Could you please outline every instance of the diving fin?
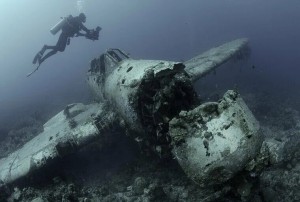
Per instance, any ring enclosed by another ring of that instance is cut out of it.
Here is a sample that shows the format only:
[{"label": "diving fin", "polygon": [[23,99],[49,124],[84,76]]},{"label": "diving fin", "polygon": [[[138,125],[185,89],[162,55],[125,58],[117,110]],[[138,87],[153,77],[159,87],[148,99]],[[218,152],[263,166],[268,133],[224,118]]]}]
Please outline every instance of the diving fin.
[{"label": "diving fin", "polygon": [[27,77],[31,76],[31,75],[39,69],[40,65],[38,65],[31,73],[27,74]]},{"label": "diving fin", "polygon": [[35,64],[36,64],[37,61],[41,59],[42,55],[41,51],[39,51],[35,56],[32,63]]}]

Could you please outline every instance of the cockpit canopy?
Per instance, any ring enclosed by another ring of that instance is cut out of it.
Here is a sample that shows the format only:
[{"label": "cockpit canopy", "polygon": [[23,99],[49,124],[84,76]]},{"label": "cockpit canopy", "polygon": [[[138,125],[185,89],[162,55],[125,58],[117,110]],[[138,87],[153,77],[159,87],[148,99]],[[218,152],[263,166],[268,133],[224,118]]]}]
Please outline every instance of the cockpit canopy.
[{"label": "cockpit canopy", "polygon": [[91,88],[96,100],[98,99],[102,100],[104,99],[103,94],[103,86],[108,75],[112,73],[120,64],[122,61],[126,60],[131,58],[125,53],[119,49],[109,49],[99,57],[92,60],[90,64],[90,69],[89,69],[87,74],[88,76],[87,81]]},{"label": "cockpit canopy", "polygon": [[99,57],[92,60],[91,63],[90,68],[88,72],[92,73],[93,74],[97,74],[106,75],[112,72],[119,63],[126,59],[129,59],[130,57],[120,49],[109,49]]}]

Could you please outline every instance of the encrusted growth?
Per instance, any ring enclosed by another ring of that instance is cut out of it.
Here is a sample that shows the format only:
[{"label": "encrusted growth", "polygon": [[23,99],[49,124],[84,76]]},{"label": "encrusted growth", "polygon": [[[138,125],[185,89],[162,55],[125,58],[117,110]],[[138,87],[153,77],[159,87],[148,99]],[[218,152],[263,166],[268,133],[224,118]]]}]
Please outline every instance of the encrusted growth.
[{"label": "encrusted growth", "polygon": [[153,71],[148,71],[141,83],[138,95],[138,112],[146,133],[146,144],[151,146],[157,152],[161,154],[161,158],[170,154],[170,145],[171,141],[168,133],[169,127],[169,121],[183,110],[190,110],[197,101],[197,96],[194,90],[188,75],[183,71],[176,71],[166,75],[156,76]]},{"label": "encrusted growth", "polygon": [[191,179],[203,186],[209,186],[223,183],[233,177],[235,174],[243,169],[247,163],[255,157],[259,151],[261,145],[262,139],[259,132],[259,126],[255,119],[250,113],[245,104],[235,91],[227,91],[221,100],[217,102],[204,103],[192,110],[188,111],[184,111],[170,121],[170,136],[172,140],[173,154],[180,164],[183,169]]}]

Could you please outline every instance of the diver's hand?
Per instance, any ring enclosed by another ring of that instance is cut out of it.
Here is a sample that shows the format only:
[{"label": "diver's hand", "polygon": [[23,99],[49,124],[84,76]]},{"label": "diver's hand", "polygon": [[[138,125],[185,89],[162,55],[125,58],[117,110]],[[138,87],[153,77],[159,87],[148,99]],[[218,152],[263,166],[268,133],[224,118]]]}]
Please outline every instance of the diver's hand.
[{"label": "diver's hand", "polygon": [[99,26],[97,26],[95,30],[97,31],[101,31],[103,29]]},{"label": "diver's hand", "polygon": [[86,33],[86,35],[88,35],[92,34],[94,30],[92,28],[90,31],[89,29]]}]

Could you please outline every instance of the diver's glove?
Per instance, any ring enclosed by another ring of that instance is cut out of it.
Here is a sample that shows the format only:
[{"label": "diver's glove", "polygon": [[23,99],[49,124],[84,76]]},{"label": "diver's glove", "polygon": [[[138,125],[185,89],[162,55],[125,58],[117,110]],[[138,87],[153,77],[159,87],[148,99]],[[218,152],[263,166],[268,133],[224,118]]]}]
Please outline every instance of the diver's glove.
[{"label": "diver's glove", "polygon": [[88,31],[85,35],[86,38],[92,40],[98,40],[99,36],[99,33],[102,28],[98,26],[99,27],[97,27],[94,29]]},{"label": "diver's glove", "polygon": [[98,25],[95,29],[87,30],[89,31],[85,34],[88,35],[92,35],[96,33],[94,32],[98,32],[98,33],[103,29],[99,26]]}]

